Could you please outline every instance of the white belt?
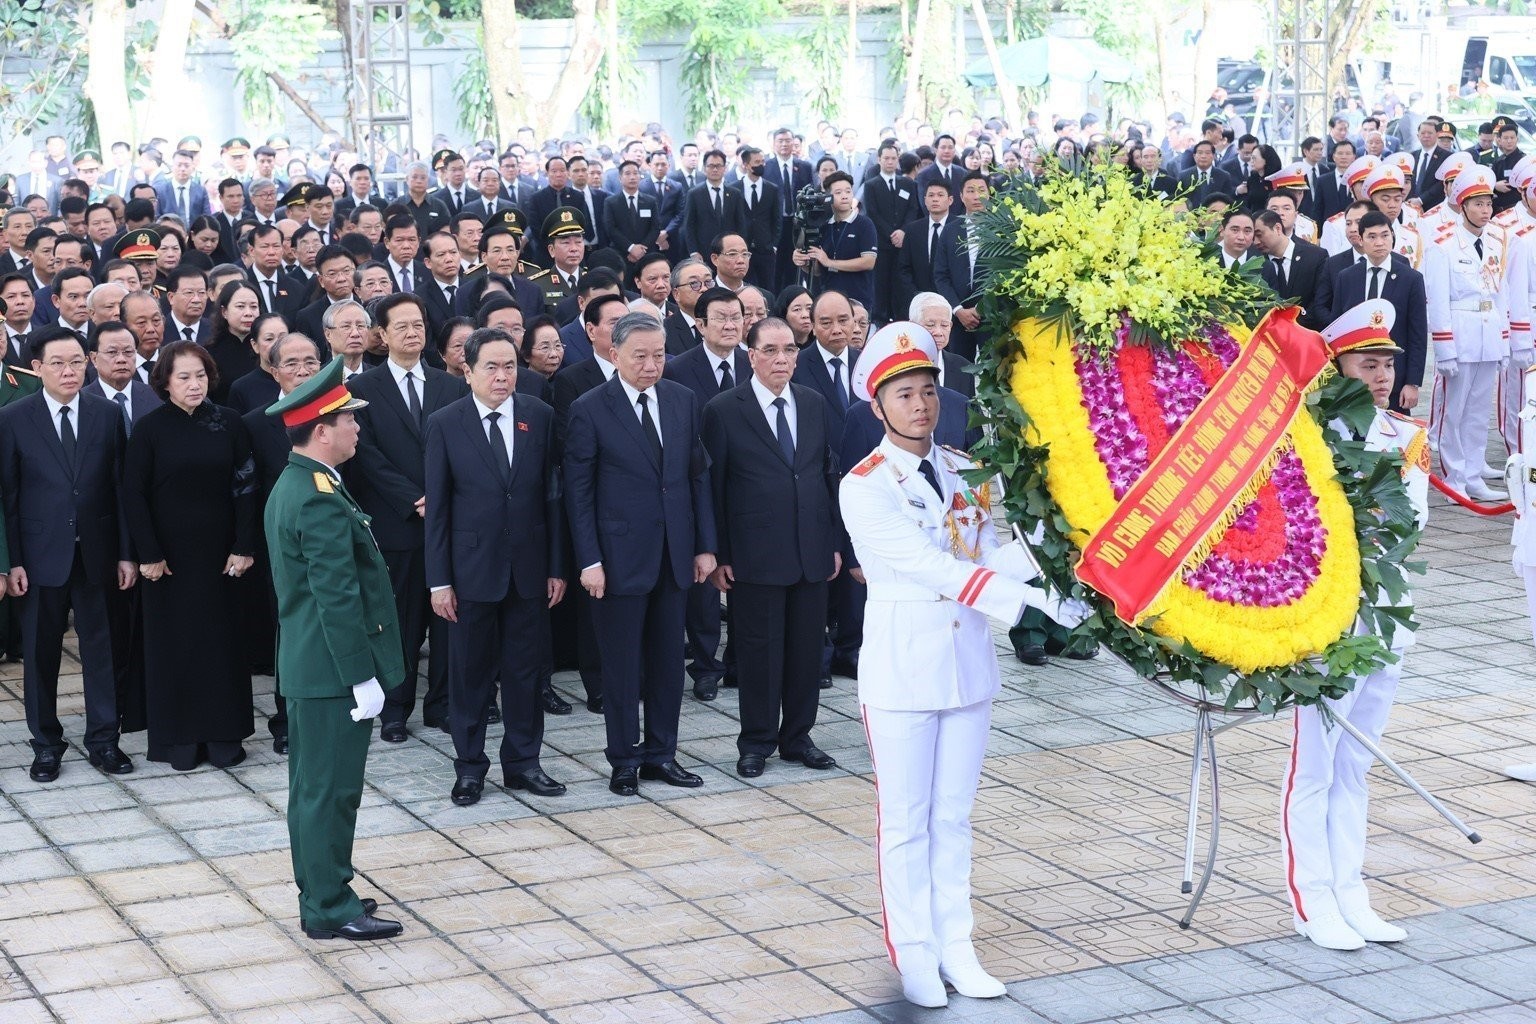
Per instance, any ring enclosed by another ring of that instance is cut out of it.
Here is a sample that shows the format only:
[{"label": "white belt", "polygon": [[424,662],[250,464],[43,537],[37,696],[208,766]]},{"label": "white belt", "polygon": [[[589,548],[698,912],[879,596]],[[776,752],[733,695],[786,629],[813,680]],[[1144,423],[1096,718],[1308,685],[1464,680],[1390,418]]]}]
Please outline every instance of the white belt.
[{"label": "white belt", "polygon": [[938,602],[946,600],[945,596],[925,587],[913,584],[890,582],[870,582],[868,586],[867,601],[899,602]]},{"label": "white belt", "polygon": [[1449,308],[1453,310],[1462,311],[1487,312],[1494,308],[1494,302],[1490,299],[1484,299],[1475,301],[1467,300],[1451,301]]}]

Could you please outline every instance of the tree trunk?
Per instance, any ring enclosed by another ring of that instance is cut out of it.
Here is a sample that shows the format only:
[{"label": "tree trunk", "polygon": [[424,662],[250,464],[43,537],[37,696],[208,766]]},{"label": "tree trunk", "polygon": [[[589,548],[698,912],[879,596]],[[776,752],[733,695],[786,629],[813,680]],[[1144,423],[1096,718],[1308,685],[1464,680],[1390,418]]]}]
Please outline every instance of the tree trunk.
[{"label": "tree trunk", "polygon": [[[616,13],[614,0],[604,0],[604,25],[599,25],[597,15],[597,0],[576,0],[573,4],[572,37],[566,57],[566,62],[546,101],[539,106],[540,114],[536,127],[541,138],[557,136],[565,130],[586,97],[604,53],[606,35],[616,49]],[[608,75],[610,120],[617,115],[615,94],[617,73]]]},{"label": "tree trunk", "polygon": [[1020,107],[1018,91],[1007,76],[1002,65],[990,23],[982,0],[971,0],[972,13],[979,27],[985,50],[992,68],[1005,119],[1010,126],[1020,126],[1024,123]]},{"label": "tree trunk", "polygon": [[184,127],[187,98],[197,93],[188,80],[184,65],[196,0],[166,0],[162,8],[152,63],[144,135],[162,135],[173,138]]},{"label": "tree trunk", "polygon": [[1216,85],[1216,48],[1217,40],[1214,34],[1215,21],[1215,0],[1200,0],[1200,24],[1195,46],[1190,117],[1195,122],[1202,120],[1204,112],[1203,107]]},{"label": "tree trunk", "polygon": [[[265,74],[279,90],[322,132],[330,132],[335,130],[293,86],[284,76],[275,71],[269,71]],[[211,5],[211,0],[196,0],[195,6],[200,14],[207,18],[221,38],[230,39],[233,35],[233,30],[219,10]],[[344,45],[344,58],[351,74],[350,45]],[[347,39],[347,33],[343,31],[343,39]]]},{"label": "tree trunk", "polygon": [[1330,93],[1330,110],[1332,89],[1347,85],[1345,67],[1359,43],[1365,29],[1374,17],[1375,0],[1359,0],[1350,7],[1350,13],[1341,33],[1334,33],[1328,62],[1326,83]]},{"label": "tree trunk", "polygon": [[604,0],[601,15],[604,55],[607,62],[607,73],[604,80],[605,93],[603,106],[606,116],[605,134],[612,137],[616,134],[621,95],[621,80],[619,69],[622,58],[618,30],[618,17],[617,0]]},{"label": "tree trunk", "polygon": [[488,82],[491,93],[499,137],[510,137],[518,126],[528,121],[529,103],[523,80],[520,56],[520,28],[514,0],[483,0],[481,7],[483,40]]},{"label": "tree trunk", "polygon": [[931,0],[917,0],[912,32],[910,50],[907,56],[906,79],[902,109],[902,118],[925,117],[926,111],[921,86],[921,74],[927,37]]},{"label": "tree trunk", "polygon": [[103,153],[117,140],[132,142],[138,137],[126,85],[126,43],[127,10],[125,0],[96,0],[92,7],[87,36],[89,52],[94,56],[88,65],[84,90],[93,105],[99,144]]},{"label": "tree trunk", "polygon": [[843,111],[851,115],[855,97],[864,95],[868,90],[862,82],[857,63],[859,49],[858,28],[858,0],[849,0],[848,5],[846,51],[843,62]]},{"label": "tree trunk", "polygon": [[1168,66],[1169,60],[1167,43],[1168,21],[1161,10],[1154,6],[1150,19],[1155,50],[1158,101],[1161,109],[1157,112],[1160,119],[1173,109],[1174,102],[1171,70]]}]

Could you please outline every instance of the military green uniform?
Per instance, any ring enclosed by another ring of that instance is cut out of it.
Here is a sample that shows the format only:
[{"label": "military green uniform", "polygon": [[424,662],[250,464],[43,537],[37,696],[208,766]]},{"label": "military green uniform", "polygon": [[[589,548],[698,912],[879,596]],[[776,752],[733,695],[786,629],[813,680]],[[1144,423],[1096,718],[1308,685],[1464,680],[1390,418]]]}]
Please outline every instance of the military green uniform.
[{"label": "military green uniform", "polygon": [[270,494],[264,516],[273,582],[278,601],[277,668],[288,704],[290,741],[288,825],[302,921],[307,928],[336,928],[363,914],[363,906],[349,884],[353,876],[351,856],[372,721],[353,722],[354,686],[375,677],[386,690],[402,681],[401,640],[387,567],[369,528],[369,518],[348,493],[335,470],[294,451]]},{"label": "military green uniform", "polygon": [[544,269],[528,276],[528,281],[538,287],[544,301],[544,312],[553,317],[558,304],[573,293],[563,277],[551,269]]},{"label": "military green uniform", "polygon": [[[20,620],[20,600],[13,599],[0,602],[0,654],[11,660],[20,660],[22,643]],[[0,408],[40,390],[42,385],[37,373],[15,367],[6,366],[0,374]],[[3,525],[0,521],[0,572],[8,573],[10,566]]]}]

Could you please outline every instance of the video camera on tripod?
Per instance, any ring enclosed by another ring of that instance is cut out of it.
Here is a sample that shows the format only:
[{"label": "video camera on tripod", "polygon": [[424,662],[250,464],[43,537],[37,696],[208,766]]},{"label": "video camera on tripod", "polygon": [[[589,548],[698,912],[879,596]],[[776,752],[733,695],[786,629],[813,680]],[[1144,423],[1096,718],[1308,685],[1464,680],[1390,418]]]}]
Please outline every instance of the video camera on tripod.
[{"label": "video camera on tripod", "polygon": [[[814,184],[808,184],[795,194],[795,203],[793,217],[794,234],[797,250],[803,253],[821,244],[824,229],[834,219],[831,194]],[[813,262],[800,269],[800,284],[815,293],[813,284],[821,269],[819,265]]]}]

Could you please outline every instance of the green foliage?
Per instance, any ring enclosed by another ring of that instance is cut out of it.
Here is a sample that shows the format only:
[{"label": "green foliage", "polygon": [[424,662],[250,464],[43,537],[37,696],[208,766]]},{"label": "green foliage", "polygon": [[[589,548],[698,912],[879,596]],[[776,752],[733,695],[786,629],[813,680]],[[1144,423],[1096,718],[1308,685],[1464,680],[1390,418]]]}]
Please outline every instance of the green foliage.
[{"label": "green foliage", "polygon": [[824,0],[820,16],[809,29],[797,35],[791,43],[791,58],[780,65],[783,72],[792,77],[806,92],[804,109],[818,119],[835,120],[841,115],[844,61],[848,46],[847,18],[831,0]]},{"label": "green foliage", "polygon": [[678,85],[686,100],[687,132],[704,125],[724,125],[737,120],[749,90],[751,69],[778,62],[773,53],[776,43],[764,34],[763,26],[783,14],[783,0],[621,0],[618,17],[635,38],[653,37],[671,32],[686,33]]},{"label": "green foliage", "polygon": [[[573,18],[573,5],[570,0],[516,0],[518,17],[533,20]],[[423,0],[430,6],[436,8],[439,16],[456,20],[475,21],[481,18],[482,0]]]},{"label": "green foliage", "polygon": [[453,93],[458,114],[456,127],[471,138],[499,138],[495,105],[492,97],[484,51],[483,32],[476,30],[477,46],[469,53],[453,85]]},{"label": "green foliage", "polygon": [[[90,4],[79,0],[3,0],[0,4],[0,127],[5,135],[23,135],[69,111],[81,93],[86,66],[86,28]],[[82,141],[83,123],[73,116],[67,118],[76,136],[70,140],[73,144]]]},{"label": "green foliage", "polygon": [[289,76],[313,58],[325,42],[338,36],[321,7],[299,0],[245,0],[230,12],[231,49],[236,69],[235,80],[245,113],[254,121],[274,124],[281,122],[285,110],[280,92],[268,76],[269,71]]}]

